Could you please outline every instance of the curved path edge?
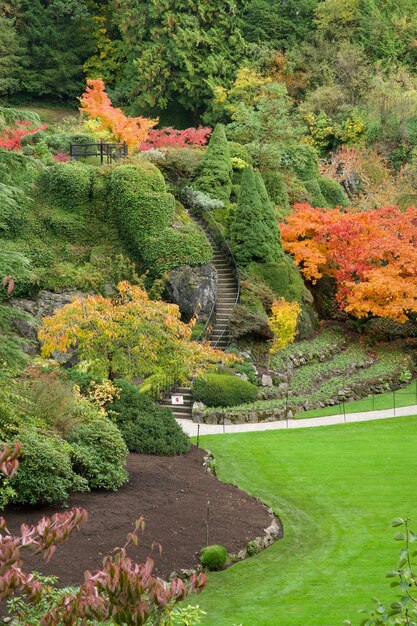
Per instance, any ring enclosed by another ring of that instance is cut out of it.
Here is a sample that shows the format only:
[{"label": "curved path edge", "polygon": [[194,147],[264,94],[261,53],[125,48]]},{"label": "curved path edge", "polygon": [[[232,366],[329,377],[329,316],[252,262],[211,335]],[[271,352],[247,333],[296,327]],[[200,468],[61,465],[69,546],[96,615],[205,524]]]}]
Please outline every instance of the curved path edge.
[{"label": "curved path edge", "polygon": [[210,425],[202,423],[198,424],[188,419],[177,419],[177,421],[182,427],[185,433],[191,436],[197,436],[199,426],[199,435],[230,434],[245,432],[256,432],[274,430],[314,427],[378,420],[383,419],[417,415],[417,405],[383,410],[347,414],[344,416],[339,414],[330,416],[301,419],[292,419],[270,422],[218,425]]}]

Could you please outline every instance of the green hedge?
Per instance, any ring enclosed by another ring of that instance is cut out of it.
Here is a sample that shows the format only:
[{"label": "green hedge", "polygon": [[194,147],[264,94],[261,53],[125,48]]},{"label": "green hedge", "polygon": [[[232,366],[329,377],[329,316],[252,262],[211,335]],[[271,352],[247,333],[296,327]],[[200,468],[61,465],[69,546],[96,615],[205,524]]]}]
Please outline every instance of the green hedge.
[{"label": "green hedge", "polygon": [[160,407],[150,397],[143,393],[134,385],[122,380],[117,380],[116,385],[120,391],[120,398],[115,400],[108,407],[120,430],[130,451],[143,454],[168,455],[178,455],[189,451],[191,446],[188,438],[176,421],[170,409]]},{"label": "green hedge", "polygon": [[40,189],[48,201],[51,201],[67,211],[78,211],[86,208],[91,199],[94,178],[96,170],[93,166],[87,165],[74,161],[65,163],[55,163],[44,170],[40,177]]},{"label": "green hedge", "polygon": [[116,490],[127,481],[128,477],[125,467],[127,453],[128,451],[118,427],[107,418],[94,419],[89,422],[82,423],[74,428],[67,439],[71,445],[71,454],[75,471],[86,479],[90,488],[95,489],[99,488]]},{"label": "green hedge", "polygon": [[164,179],[160,171],[153,165],[146,161],[137,165],[120,165],[113,170],[111,185],[111,200],[117,217],[121,236],[131,247],[133,252],[138,256],[142,256],[144,239],[151,236],[156,236],[173,223],[175,207],[175,198],[170,194],[166,192]]},{"label": "green hedge", "polygon": [[167,228],[155,237],[150,237],[145,240],[142,249],[142,258],[147,268],[153,275],[157,274],[159,275],[176,267],[182,265],[196,265],[208,263],[212,260],[212,249],[204,232],[199,228],[191,224],[178,229]]},{"label": "green hedge", "polygon": [[254,401],[257,397],[258,393],[257,387],[251,383],[240,378],[226,374],[206,374],[195,379],[193,386],[193,395],[195,400],[203,402],[207,406],[214,407],[221,406],[225,407]]}]

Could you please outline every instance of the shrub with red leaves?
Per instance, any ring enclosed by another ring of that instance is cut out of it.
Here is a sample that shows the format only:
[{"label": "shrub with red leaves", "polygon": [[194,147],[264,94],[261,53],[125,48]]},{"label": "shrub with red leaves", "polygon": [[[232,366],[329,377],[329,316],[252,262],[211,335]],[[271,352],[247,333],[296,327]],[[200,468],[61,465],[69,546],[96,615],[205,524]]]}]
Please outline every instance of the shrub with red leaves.
[{"label": "shrub with red leaves", "polygon": [[46,130],[49,126],[43,125],[32,129],[32,121],[17,120],[14,128],[4,128],[0,130],[0,147],[16,151],[21,149],[21,141],[23,137],[34,134],[39,131]]},{"label": "shrub with red leaves", "polygon": [[[90,620],[105,622],[109,620],[128,626],[143,626],[152,613],[163,614],[177,602],[186,598],[191,591],[198,593],[204,588],[207,580],[204,574],[194,575],[187,584],[179,578],[172,579],[169,583],[153,575],[154,562],[149,556],[144,564],[136,564],[127,555],[127,548],[130,543],[138,544],[138,531],[144,528],[144,521],[141,517],[136,523],[134,531],[129,535],[125,546],[116,549],[104,560],[102,569],[93,574],[87,571],[84,576],[85,582],[73,593],[65,594],[56,606],[47,611],[40,621],[40,626],[72,626]],[[38,604],[44,596],[42,583],[23,569],[22,553],[26,549],[37,555],[41,554],[49,561],[58,545],[66,541],[72,532],[87,521],[87,512],[81,508],[74,508],[70,511],[43,518],[33,526],[22,524],[19,535],[13,535],[8,531],[5,518],[0,518],[0,602],[17,593],[23,596],[28,603]],[[12,477],[18,469],[18,458],[21,453],[20,443],[15,442],[13,449],[6,445],[0,453],[0,471],[7,477]]]},{"label": "shrub with red leaves", "polygon": [[147,140],[140,144],[140,151],[146,151],[152,149],[157,149],[165,147],[172,147],[179,148],[183,147],[202,146],[206,144],[213,130],[209,127],[201,127],[195,128],[191,127],[184,130],[177,130],[171,127],[161,128],[163,129],[150,130]]}]

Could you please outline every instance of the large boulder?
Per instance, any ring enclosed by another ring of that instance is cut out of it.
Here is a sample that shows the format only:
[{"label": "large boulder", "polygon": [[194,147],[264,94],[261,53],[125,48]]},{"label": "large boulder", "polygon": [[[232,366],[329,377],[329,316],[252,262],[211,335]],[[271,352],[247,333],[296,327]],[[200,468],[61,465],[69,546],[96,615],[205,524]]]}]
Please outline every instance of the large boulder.
[{"label": "large boulder", "polygon": [[[45,290],[41,290],[33,299],[17,298],[12,298],[9,302],[12,307],[28,313],[33,319],[21,319],[17,318],[13,321],[13,325],[19,335],[28,341],[24,348],[26,352],[32,355],[36,355],[39,351],[40,345],[37,338],[38,331],[42,318],[52,315],[56,310],[71,302],[74,297],[85,295],[80,292],[75,290],[71,290],[55,292]],[[69,366],[76,362],[76,350],[71,350],[66,353],[57,352],[52,355],[56,360]]]},{"label": "large boulder", "polygon": [[170,272],[166,283],[166,288],[169,298],[179,306],[183,320],[187,322],[191,319],[197,310],[200,316],[208,316],[212,309],[216,296],[217,274],[215,267],[211,264],[207,264],[195,267],[187,266],[183,266],[175,269]]}]

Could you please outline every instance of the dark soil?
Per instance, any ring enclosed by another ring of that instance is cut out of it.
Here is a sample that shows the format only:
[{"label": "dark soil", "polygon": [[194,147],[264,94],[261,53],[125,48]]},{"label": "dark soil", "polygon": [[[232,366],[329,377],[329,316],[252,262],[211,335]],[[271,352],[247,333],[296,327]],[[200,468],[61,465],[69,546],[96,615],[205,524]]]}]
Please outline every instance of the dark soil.
[{"label": "dark soil", "polygon": [[[206,543],[206,528],[207,506],[210,500],[209,531],[209,544],[219,543],[225,546],[230,553],[236,553],[245,546],[247,542],[262,534],[271,521],[266,507],[234,486],[223,483],[206,473],[203,467],[204,451],[198,450],[198,460],[195,448],[188,454],[176,457],[164,457],[131,454],[128,460],[129,482],[117,492],[95,492],[84,494],[75,494],[70,498],[69,506],[82,506],[89,512],[89,522],[79,531],[75,531],[67,543],[58,547],[57,552],[48,564],[38,557],[32,557],[27,561],[31,567],[45,574],[58,576],[61,586],[82,583],[84,570],[94,570],[101,565],[103,557],[115,547],[124,545],[127,534],[133,530],[134,521],[143,514],[146,521],[145,531],[141,537],[139,547],[131,546],[128,553],[138,562],[142,562],[150,552],[152,542],[156,541],[163,546],[162,556],[155,550],[153,554],[157,574],[166,577],[173,571],[191,568],[197,565],[199,551]],[[19,532],[20,523],[34,523],[44,515],[51,515],[59,509],[53,508],[25,508],[9,507],[5,514],[10,531]]]}]

